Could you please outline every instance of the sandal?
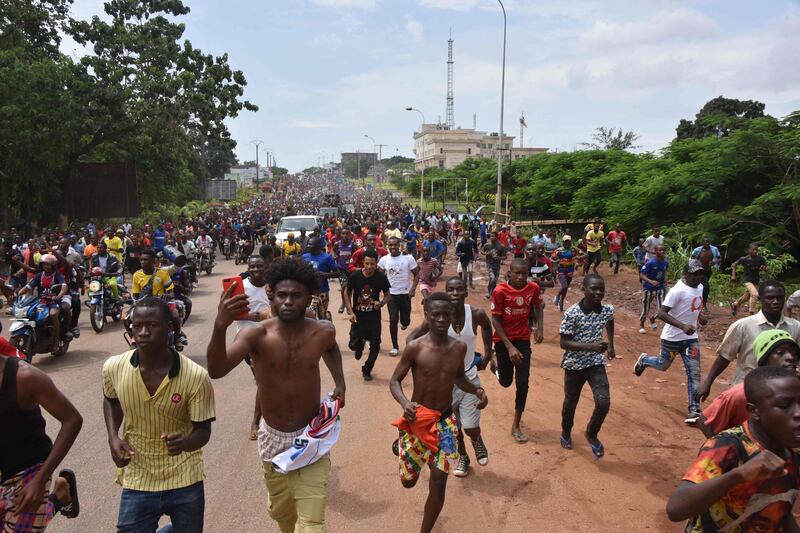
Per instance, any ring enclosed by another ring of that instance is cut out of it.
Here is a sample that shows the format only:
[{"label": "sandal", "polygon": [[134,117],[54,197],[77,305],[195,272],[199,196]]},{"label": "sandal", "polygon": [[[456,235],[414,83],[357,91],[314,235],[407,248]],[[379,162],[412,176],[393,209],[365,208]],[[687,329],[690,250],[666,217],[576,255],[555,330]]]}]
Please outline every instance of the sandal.
[{"label": "sandal", "polygon": [[73,471],[68,469],[64,469],[59,472],[59,476],[65,479],[68,482],[71,501],[70,505],[61,506],[60,513],[67,518],[75,518],[79,515],[80,507],[77,490],[76,477]]},{"label": "sandal", "polygon": [[255,428],[251,427],[249,438],[250,441],[256,441],[257,439],[258,432],[258,428]]},{"label": "sandal", "polygon": [[571,437],[566,437],[562,435],[560,437],[560,443],[561,447],[568,450],[572,450],[573,446]]},{"label": "sandal", "polygon": [[527,443],[528,442],[528,438],[520,429],[512,431],[512,436],[516,442],[516,443],[521,444]]},{"label": "sandal", "polygon": [[589,443],[593,456],[598,459],[603,457],[604,455],[604,447],[603,445],[599,440],[597,445],[593,444],[590,441]]}]

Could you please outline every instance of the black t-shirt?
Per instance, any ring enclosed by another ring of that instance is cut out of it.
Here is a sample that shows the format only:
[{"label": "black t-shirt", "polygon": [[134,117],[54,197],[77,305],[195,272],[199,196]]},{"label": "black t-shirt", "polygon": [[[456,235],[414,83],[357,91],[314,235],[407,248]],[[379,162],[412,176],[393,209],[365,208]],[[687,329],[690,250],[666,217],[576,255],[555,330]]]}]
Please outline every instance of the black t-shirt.
[{"label": "black t-shirt", "polygon": [[[483,247],[483,252],[487,253],[486,258],[486,262],[488,266],[499,268],[503,257],[507,254],[507,249],[499,242],[496,244],[492,244],[491,242],[487,242]],[[495,255],[490,254],[495,250]]]},{"label": "black t-shirt", "polygon": [[766,265],[766,261],[764,257],[760,256],[753,258],[749,256],[744,256],[738,260],[738,263],[742,265],[744,269],[743,282],[749,282],[758,285],[760,281],[760,270],[762,265]]},{"label": "black t-shirt", "polygon": [[456,247],[456,253],[459,257],[460,262],[463,264],[467,264],[470,262],[474,261],[475,255],[477,251],[477,245],[475,241],[470,239],[468,244],[466,240],[461,239],[463,240],[459,241]]},{"label": "black t-shirt", "polygon": [[379,271],[375,271],[372,276],[368,277],[364,276],[362,270],[357,270],[350,275],[348,283],[353,292],[353,310],[358,314],[359,318],[367,316],[374,316],[380,319],[380,309],[376,309],[376,305],[382,298],[382,293],[389,291],[390,287],[388,279],[386,275]]}]

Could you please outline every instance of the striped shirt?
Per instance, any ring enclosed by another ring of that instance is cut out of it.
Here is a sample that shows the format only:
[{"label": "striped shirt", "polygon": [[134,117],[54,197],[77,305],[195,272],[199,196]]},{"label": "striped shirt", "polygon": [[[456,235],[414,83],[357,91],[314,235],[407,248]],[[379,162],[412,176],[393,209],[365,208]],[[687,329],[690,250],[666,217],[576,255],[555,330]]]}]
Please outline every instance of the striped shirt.
[{"label": "striped shirt", "polygon": [[147,389],[139,371],[138,351],[132,350],[108,359],[103,366],[104,394],[108,399],[116,399],[120,402],[124,415],[123,437],[135,452],[129,464],[117,472],[117,481],[125,488],[142,491],[153,492],[182,488],[204,480],[202,451],[184,452],[176,456],[168,456],[165,442],[160,438],[162,434],[176,432],[187,436],[193,429],[192,422],[203,422],[215,419],[214,395],[210,379],[206,370],[183,355],[173,352],[174,364],[152,397]]}]

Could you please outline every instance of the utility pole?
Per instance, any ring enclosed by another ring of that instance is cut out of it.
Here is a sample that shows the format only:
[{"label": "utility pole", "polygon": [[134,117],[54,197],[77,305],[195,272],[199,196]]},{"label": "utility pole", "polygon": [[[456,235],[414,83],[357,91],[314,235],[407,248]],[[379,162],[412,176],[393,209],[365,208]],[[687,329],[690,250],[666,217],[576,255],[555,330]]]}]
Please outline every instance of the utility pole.
[{"label": "utility pole", "polygon": [[495,220],[497,220],[497,214],[501,212],[502,188],[503,145],[503,125],[504,103],[504,88],[505,70],[506,48],[506,37],[507,19],[505,10],[502,1],[498,0],[502,10],[504,23],[503,32],[503,45],[502,60],[501,83],[500,128],[497,155],[498,153],[497,186],[495,208]]},{"label": "utility pole", "polygon": [[265,141],[258,139],[250,141],[255,146],[256,150],[256,169],[255,180],[256,188],[258,188],[259,182],[259,149],[260,145]]}]

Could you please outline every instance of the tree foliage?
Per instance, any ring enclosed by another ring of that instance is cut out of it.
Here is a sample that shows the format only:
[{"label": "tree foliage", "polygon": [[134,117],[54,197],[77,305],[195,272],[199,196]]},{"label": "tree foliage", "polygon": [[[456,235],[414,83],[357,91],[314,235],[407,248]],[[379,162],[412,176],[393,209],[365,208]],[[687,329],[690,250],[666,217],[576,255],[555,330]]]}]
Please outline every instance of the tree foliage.
[{"label": "tree foliage", "polygon": [[588,143],[583,143],[583,145],[596,150],[631,150],[640,147],[634,144],[639,137],[639,135],[632,131],[624,131],[621,129],[602,127],[597,127],[592,137],[594,142]]},{"label": "tree foliage", "polygon": [[[108,0],[104,6],[107,19],[76,20],[69,15],[70,0],[11,0],[0,4],[0,112],[0,172],[9,186],[3,189],[11,206],[25,206],[26,211],[14,214],[31,218],[30,213],[40,213],[51,220],[60,212],[63,187],[79,161],[135,161],[137,169],[140,202],[145,209],[163,203],[182,203],[196,196],[200,179],[221,177],[236,161],[233,151],[235,144],[224,121],[237,115],[242,109],[253,110],[257,107],[242,99],[245,76],[229,66],[227,54],[216,56],[202,52],[183,38],[184,25],[177,21],[190,10],[181,0]],[[76,60],[58,51],[60,30],[92,52]]]},{"label": "tree foliage", "polygon": [[694,121],[682,119],[676,129],[677,139],[698,138],[712,136],[719,137],[727,135],[734,129],[753,119],[763,117],[765,107],[763,103],[751,100],[744,101],[735,99],[731,99],[720,96],[706,103],[697,114]]}]

